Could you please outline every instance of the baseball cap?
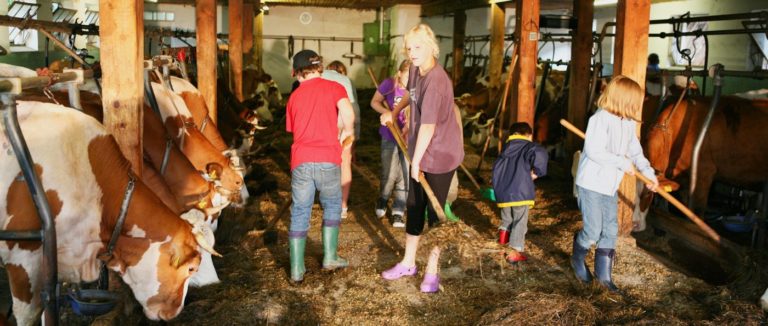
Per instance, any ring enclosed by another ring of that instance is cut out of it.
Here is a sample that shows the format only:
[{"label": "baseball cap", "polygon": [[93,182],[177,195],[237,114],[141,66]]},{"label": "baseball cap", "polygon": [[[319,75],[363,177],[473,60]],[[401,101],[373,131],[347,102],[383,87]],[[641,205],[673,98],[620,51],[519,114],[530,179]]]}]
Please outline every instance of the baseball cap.
[{"label": "baseball cap", "polygon": [[319,60],[310,60],[314,57],[320,57],[317,53],[311,50],[302,50],[295,54],[293,58],[293,70],[297,70],[313,65],[319,64],[322,62]]}]

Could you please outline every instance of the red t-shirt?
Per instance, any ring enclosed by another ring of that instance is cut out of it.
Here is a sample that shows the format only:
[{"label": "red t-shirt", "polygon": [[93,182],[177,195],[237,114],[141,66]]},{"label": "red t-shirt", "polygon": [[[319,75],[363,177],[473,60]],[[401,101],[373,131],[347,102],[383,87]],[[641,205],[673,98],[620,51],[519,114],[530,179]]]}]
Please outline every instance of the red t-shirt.
[{"label": "red t-shirt", "polygon": [[317,77],[301,82],[300,86],[291,94],[286,107],[286,130],[293,133],[293,143],[291,149],[291,171],[304,162],[324,162],[333,163],[337,165],[341,165],[341,147],[338,137],[338,129],[337,125],[338,117],[337,102],[343,98],[347,98],[346,90],[338,83]]}]

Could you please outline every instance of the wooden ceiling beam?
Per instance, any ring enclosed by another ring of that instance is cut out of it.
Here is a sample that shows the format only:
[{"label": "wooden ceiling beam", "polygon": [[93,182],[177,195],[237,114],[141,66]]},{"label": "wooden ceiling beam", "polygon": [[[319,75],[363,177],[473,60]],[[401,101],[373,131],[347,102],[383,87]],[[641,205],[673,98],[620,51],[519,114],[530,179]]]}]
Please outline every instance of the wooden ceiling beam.
[{"label": "wooden ceiling beam", "polygon": [[[432,0],[422,4],[422,8],[421,15],[427,17],[441,15],[451,15],[456,11],[487,7],[489,6],[489,0],[476,0],[454,1]],[[496,1],[496,3],[508,2],[512,1]],[[503,4],[501,4],[502,8]]]}]

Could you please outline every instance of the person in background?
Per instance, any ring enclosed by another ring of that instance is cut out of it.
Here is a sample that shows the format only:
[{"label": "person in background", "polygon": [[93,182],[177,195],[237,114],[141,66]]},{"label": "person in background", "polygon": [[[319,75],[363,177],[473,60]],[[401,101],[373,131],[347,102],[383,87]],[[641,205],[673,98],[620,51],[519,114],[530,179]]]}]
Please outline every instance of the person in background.
[{"label": "person in background", "polygon": [[647,74],[648,78],[646,80],[646,93],[653,96],[660,96],[664,85],[662,85],[662,78],[658,74],[661,70],[659,66],[660,61],[659,56],[655,53],[651,53],[648,57]]},{"label": "person in background", "polygon": [[337,249],[341,212],[341,191],[340,170],[342,146],[338,138],[338,121],[341,121],[345,134],[353,134],[354,112],[343,87],[336,83],[320,78],[323,68],[320,56],[312,50],[302,50],[293,57],[293,75],[300,81],[300,85],[289,98],[286,108],[286,130],[294,135],[290,158],[291,170],[291,221],[289,231],[290,277],[293,282],[302,282],[305,273],[304,254],[311,213],[316,191],[319,191],[319,197],[323,210],[322,242],[324,255],[322,265],[324,269],[333,269],[346,267],[348,262],[337,255]]},{"label": "person in background", "polygon": [[509,136],[501,154],[493,164],[492,181],[497,204],[501,211],[501,225],[499,225],[499,244],[508,244],[513,250],[505,255],[508,263],[513,264],[527,260],[527,256],[523,252],[528,219],[529,208],[534,206],[535,192],[534,180],[547,174],[548,151],[537,143],[532,142],[532,128],[525,122],[519,122],[510,125]]},{"label": "person in background", "polygon": [[[392,216],[392,227],[405,228],[403,217],[405,213],[408,185],[408,166],[403,153],[399,150],[394,136],[386,126],[380,126],[379,131],[381,138],[381,166],[379,198],[375,207],[375,213],[378,218],[386,216],[388,199],[393,195]],[[402,61],[396,75],[381,82],[371,101],[370,106],[380,114],[389,113],[401,100],[407,91],[407,86],[410,63],[407,59]],[[397,118],[397,123],[401,131],[405,126],[405,110],[401,110]]]},{"label": "person in background", "polygon": [[619,292],[618,288],[612,281],[612,266],[615,255],[615,248],[618,232],[618,200],[617,191],[624,174],[634,175],[636,169],[653,182],[646,185],[651,191],[655,191],[658,185],[654,170],[645,156],[636,133],[636,126],[641,116],[643,93],[639,84],[626,76],[619,75],[613,78],[599,98],[597,104],[599,109],[589,119],[583,148],[574,182],[577,186],[579,207],[582,213],[583,228],[574,235],[573,250],[571,265],[578,280],[584,283],[591,282],[592,276],[584,260],[592,245],[596,245],[594,267],[595,275],[600,285],[612,292]]},{"label": "person in background", "polygon": [[[444,68],[437,62],[439,47],[433,31],[428,25],[419,24],[406,33],[404,37],[406,54],[411,61],[407,93],[393,111],[382,114],[380,120],[382,124],[391,123],[403,107],[410,104],[410,120],[408,126],[408,146],[409,155],[412,159],[409,172],[410,176],[408,190],[405,251],[402,260],[393,267],[380,273],[385,280],[394,280],[406,276],[416,275],[417,271],[415,259],[421,234],[424,228],[426,210],[430,227],[437,223],[437,215],[430,203],[419,177],[423,172],[423,178],[428,182],[441,208],[445,204],[451,180],[464,157],[463,138],[453,107],[453,84]],[[441,249],[436,245],[430,252],[428,262],[420,288],[422,292],[431,293],[439,291],[438,263]]]},{"label": "person in background", "polygon": [[[340,84],[345,88],[347,96],[352,104],[354,110],[355,120],[353,139],[358,139],[360,135],[360,111],[357,99],[356,91],[352,84],[351,80],[346,76],[347,70],[344,64],[339,61],[332,61],[322,73],[322,78],[328,80],[334,81]],[[348,201],[351,185],[352,176],[351,163],[353,159],[354,147],[354,142],[349,146],[345,146],[342,152],[341,179],[342,189],[342,218],[346,218],[348,209]],[[351,135],[343,132],[341,119],[339,125],[340,138],[342,141]]]}]

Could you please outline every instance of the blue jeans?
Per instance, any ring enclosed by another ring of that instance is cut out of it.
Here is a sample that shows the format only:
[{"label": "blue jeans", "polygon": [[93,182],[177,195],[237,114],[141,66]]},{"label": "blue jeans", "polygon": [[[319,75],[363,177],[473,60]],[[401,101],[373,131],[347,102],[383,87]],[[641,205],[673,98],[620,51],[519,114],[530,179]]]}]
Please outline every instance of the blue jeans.
[{"label": "blue jeans", "polygon": [[381,165],[380,198],[381,207],[386,207],[386,203],[392,193],[393,197],[392,215],[404,215],[406,208],[408,177],[408,165],[402,153],[395,142],[381,139]]},{"label": "blue jeans", "polygon": [[292,170],[291,187],[292,193],[291,220],[289,237],[306,237],[307,233],[316,191],[319,191],[319,197],[323,210],[323,221],[326,226],[339,226],[341,216],[341,185],[340,166],[330,163],[304,163]]},{"label": "blue jeans", "polygon": [[583,224],[583,228],[579,233],[577,240],[578,244],[584,248],[591,248],[591,245],[596,244],[598,248],[613,249],[615,248],[618,232],[618,222],[617,218],[618,204],[618,199],[617,194],[610,196],[586,189],[577,186],[578,194],[578,203],[582,212]]}]

